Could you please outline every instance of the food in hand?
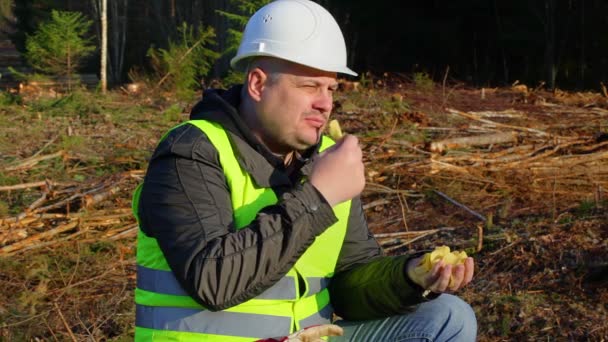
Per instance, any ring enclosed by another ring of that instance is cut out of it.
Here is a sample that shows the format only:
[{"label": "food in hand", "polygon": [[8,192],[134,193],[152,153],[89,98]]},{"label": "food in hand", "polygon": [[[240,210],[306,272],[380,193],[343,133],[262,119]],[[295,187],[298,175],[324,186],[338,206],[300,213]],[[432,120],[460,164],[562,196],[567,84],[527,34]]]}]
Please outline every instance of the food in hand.
[{"label": "food in hand", "polygon": [[329,133],[330,137],[334,140],[338,140],[342,138],[343,134],[338,121],[334,119],[329,122]]},{"label": "food in hand", "polygon": [[325,325],[320,325],[309,327],[305,329],[291,335],[287,338],[286,342],[320,342],[325,341],[320,337],[338,336],[342,336],[344,332],[342,328],[336,325],[330,324],[323,324]]},{"label": "food in hand", "polygon": [[305,328],[298,331],[288,336],[272,338],[262,339],[254,342],[324,342],[323,337],[336,336],[342,336],[344,333],[343,329],[339,326],[332,324],[325,324],[321,325],[317,325]]},{"label": "food in hand", "polygon": [[[423,276],[432,270],[433,266],[439,262],[443,260],[444,265],[455,265],[464,264],[468,256],[465,251],[455,251],[451,252],[449,246],[440,246],[433,251],[425,254],[422,258],[418,266],[413,271],[418,275]],[[452,283],[452,277],[449,282]]]}]

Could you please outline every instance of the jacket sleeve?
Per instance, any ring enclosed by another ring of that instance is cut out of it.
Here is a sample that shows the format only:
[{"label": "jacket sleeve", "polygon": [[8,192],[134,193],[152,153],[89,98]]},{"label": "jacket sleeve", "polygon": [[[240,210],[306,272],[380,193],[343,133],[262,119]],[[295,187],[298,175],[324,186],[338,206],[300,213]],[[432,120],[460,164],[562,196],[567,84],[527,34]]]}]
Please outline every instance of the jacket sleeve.
[{"label": "jacket sleeve", "polygon": [[347,234],[340,255],[335,274],[329,286],[330,296],[336,315],[348,320],[365,320],[382,318],[405,313],[415,305],[426,300],[422,295],[423,289],[408,278],[405,272],[405,265],[412,256],[400,256],[396,257],[384,256],[380,247],[368,228],[360,200],[358,198],[353,201],[350,214]]},{"label": "jacket sleeve", "polygon": [[175,276],[186,292],[207,309],[215,311],[232,307],[258,295],[282,278],[318,235],[337,220],[331,208],[320,193],[308,182],[283,192],[277,204],[264,208],[250,225],[236,231],[232,222],[232,208],[229,190],[219,162],[218,152],[199,129],[189,125],[185,125],[172,131],[156,150],[149,165],[139,203],[139,214],[142,232],[156,239]]}]

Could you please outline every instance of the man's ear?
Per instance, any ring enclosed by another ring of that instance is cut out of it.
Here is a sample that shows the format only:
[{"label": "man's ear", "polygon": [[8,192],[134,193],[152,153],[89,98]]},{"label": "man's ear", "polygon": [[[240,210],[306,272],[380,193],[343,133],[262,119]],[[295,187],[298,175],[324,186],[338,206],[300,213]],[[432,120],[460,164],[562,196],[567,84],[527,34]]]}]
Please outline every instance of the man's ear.
[{"label": "man's ear", "polygon": [[255,68],[248,72],[246,85],[249,96],[255,101],[257,102],[261,100],[262,95],[265,85],[266,81],[268,77],[262,69],[258,68]]}]

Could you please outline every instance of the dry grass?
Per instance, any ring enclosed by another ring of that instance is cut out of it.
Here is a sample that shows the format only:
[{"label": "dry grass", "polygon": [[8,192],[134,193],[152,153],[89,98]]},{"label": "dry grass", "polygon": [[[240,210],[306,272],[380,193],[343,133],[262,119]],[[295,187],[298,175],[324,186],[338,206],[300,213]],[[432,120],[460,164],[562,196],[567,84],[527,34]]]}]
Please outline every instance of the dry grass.
[{"label": "dry grass", "polygon": [[[608,267],[608,200],[608,112],[605,99],[599,94],[486,89],[481,100],[481,90],[456,87],[422,91],[411,84],[395,78],[370,81],[357,91],[336,96],[336,115],[345,131],[361,137],[369,182],[363,198],[371,230],[378,235],[389,254],[444,244],[466,250],[477,258],[477,277],[461,295],[472,304],[478,315],[481,341],[518,340],[605,340],[608,336]],[[113,93],[105,97],[83,91],[67,98],[17,101],[0,107],[0,285],[0,340],[131,340],[133,331],[134,247],[135,222],[130,213],[130,195],[146,169],[146,160],[164,131],[185,117],[186,108],[175,108],[170,100],[154,96]],[[433,143],[444,142],[440,150],[432,149]]]}]

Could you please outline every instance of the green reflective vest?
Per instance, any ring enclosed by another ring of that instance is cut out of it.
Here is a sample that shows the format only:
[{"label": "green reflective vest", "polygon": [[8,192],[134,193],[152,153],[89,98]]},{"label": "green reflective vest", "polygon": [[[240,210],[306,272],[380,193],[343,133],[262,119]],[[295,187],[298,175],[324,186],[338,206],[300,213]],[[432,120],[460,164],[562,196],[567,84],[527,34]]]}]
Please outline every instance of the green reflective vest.
[{"label": "green reflective vest", "polygon": [[[315,239],[315,241],[281,280],[258,296],[239,305],[217,312],[206,310],[183,290],[172,273],[155,239],[146,235],[139,229],[137,244],[137,286],[135,291],[136,313],[135,340],[140,341],[253,341],[263,338],[284,336],[302,328],[313,325],[330,323],[333,312],[330,302],[327,286],[333,274],[345,235],[351,202],[347,201],[333,208],[338,221]],[[277,203],[278,199],[272,189],[258,187],[248,173],[239,166],[226,131],[218,124],[202,120],[192,120],[183,124],[192,124],[203,131],[218,151],[221,164],[230,190],[235,226],[240,229],[248,225],[262,208]],[[133,199],[133,210],[136,217],[141,185],[135,191]],[[323,137],[321,150],[334,144],[329,138]]]}]

